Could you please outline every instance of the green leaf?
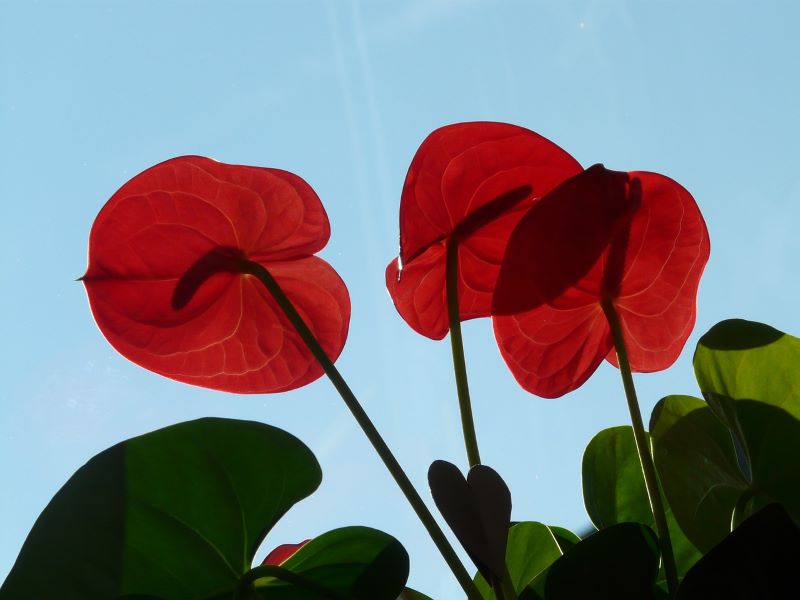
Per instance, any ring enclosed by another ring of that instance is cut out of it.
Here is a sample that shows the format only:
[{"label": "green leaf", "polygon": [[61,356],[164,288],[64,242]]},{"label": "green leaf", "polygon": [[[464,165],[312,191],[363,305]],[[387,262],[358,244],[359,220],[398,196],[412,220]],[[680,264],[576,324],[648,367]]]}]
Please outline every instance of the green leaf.
[{"label": "green leaf", "polygon": [[[510,528],[506,552],[506,563],[514,589],[519,595],[531,583],[536,576],[548,567],[563,554],[554,534],[548,526],[538,522],[520,522]],[[479,572],[475,577],[475,582],[484,598],[494,600],[494,593],[488,583]],[[572,533],[564,529],[562,535],[567,538]]]},{"label": "green leaf", "polygon": [[683,580],[677,595],[678,600],[703,600],[709,598],[780,598],[797,597],[797,558],[800,554],[800,531],[780,505],[771,504],[747,519],[695,565]]},{"label": "green leaf", "polygon": [[711,408],[730,430],[740,470],[750,484],[745,496],[740,498],[733,518],[734,525],[771,501],[782,502],[796,522],[800,523],[800,441],[798,437],[800,415],[800,339],[763,324],[741,320],[731,320],[719,323],[700,339],[694,359],[695,370],[700,387]]},{"label": "green leaf", "polygon": [[724,421],[727,417],[722,407],[715,406],[714,396],[721,396],[736,400],[757,400],[782,409],[800,420],[800,339],[784,333],[765,324],[737,319],[723,321],[714,326],[700,339],[693,360],[696,377],[703,395],[713,395],[708,401]]},{"label": "green leaf", "polygon": [[661,401],[654,410],[653,431],[656,464],[664,484],[665,494],[679,524],[691,541],[705,553],[716,545],[741,521],[770,502],[781,502],[796,521],[800,523],[800,422],[785,411],[773,405],[759,401],[743,400],[730,401],[727,414],[736,418],[722,420],[717,412],[700,400],[688,397],[668,397]]},{"label": "green leaf", "polygon": [[649,527],[636,523],[622,523],[602,530],[583,540],[555,562],[532,582],[529,593],[524,594],[525,599],[545,598],[549,600],[571,600],[579,598],[651,598],[654,593],[660,555],[657,537]]},{"label": "green leaf", "polygon": [[405,588],[398,597],[397,600],[433,600],[430,597],[418,591],[414,590],[410,588]]},{"label": "green leaf", "polygon": [[[655,525],[632,429],[629,425],[604,429],[591,440],[584,453],[582,469],[584,501],[588,513],[593,523],[600,529],[625,522],[638,522],[655,529]],[[683,575],[700,557],[700,553],[681,530],[668,503],[664,502],[668,526],[679,576]],[[664,579],[663,572],[659,579]]]},{"label": "green leaf", "polygon": [[582,464],[582,477],[584,501],[588,515],[598,530],[623,522],[636,522],[654,526],[653,518],[648,499],[640,462],[635,444],[631,426],[620,426],[602,430],[592,439],[584,452]]},{"label": "green leaf", "polygon": [[654,450],[654,459],[670,509],[681,528],[691,542],[704,553],[719,542],[730,531],[731,515],[736,502],[748,487],[748,483],[741,473],[729,431],[702,400],[687,396],[667,396],[655,406],[651,420],[651,432]]},{"label": "green leaf", "polygon": [[[394,537],[377,530],[365,527],[345,527],[328,532],[313,539],[279,566],[313,585],[301,585],[276,577],[262,577],[257,580],[256,589],[261,597],[271,600],[317,600],[325,597],[314,591],[314,587],[324,588],[333,593],[329,596],[357,600],[395,599],[403,592],[409,569],[409,558],[404,548]],[[257,568],[252,572],[257,573],[261,570]]]},{"label": "green leaf", "polygon": [[565,528],[551,525],[552,526],[548,526],[554,537],[560,549],[562,554],[566,553],[568,550],[581,541],[580,537],[571,531]]},{"label": "green leaf", "polygon": [[310,450],[302,442],[282,430],[255,422],[208,418],[175,425],[122,442],[98,454],[78,470],[53,498],[34,525],[0,593],[1,599],[32,598],[75,599],[156,596],[175,600],[206,597],[235,588],[242,574],[250,569],[254,554],[267,533],[290,507],[313,492],[322,480],[319,465]]}]

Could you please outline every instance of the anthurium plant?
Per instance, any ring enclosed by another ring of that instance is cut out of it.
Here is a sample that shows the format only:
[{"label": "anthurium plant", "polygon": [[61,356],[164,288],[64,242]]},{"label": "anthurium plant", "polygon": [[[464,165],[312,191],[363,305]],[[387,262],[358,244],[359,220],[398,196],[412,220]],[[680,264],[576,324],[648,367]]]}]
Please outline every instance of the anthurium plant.
[{"label": "anthurium plant", "polygon": [[[800,546],[800,340],[766,325],[742,320],[721,321],[701,338],[693,357],[699,397],[665,395],[644,425],[632,373],[665,370],[678,359],[695,324],[697,287],[710,252],[708,232],[697,203],[686,189],[665,175],[643,171],[617,172],[595,165],[585,169],[562,148],[530,130],[506,123],[474,122],[445,126],[428,135],[412,160],[400,198],[400,251],[386,269],[386,286],[399,313],[413,330],[436,341],[449,335],[469,472],[440,459],[429,467],[429,492],[417,491],[334,364],[347,339],[351,308],[347,287],[331,265],[315,255],[327,244],[331,229],[323,205],[310,185],[297,175],[274,168],[226,164],[198,156],[177,157],[151,167],[124,184],[101,209],[89,236],[89,266],[82,279],[97,326],[115,350],[145,369],[187,384],[242,394],[288,392],[326,375],[377,452],[470,600],[705,598],[795,598]],[[294,504],[313,493],[322,479],[314,454],[295,436],[264,423],[211,417],[181,423],[121,442],[94,457],[68,480],[37,519],[0,593],[0,599],[137,599],[188,600],[325,599],[384,600],[429,598],[407,587],[409,554],[390,534],[356,525],[274,548],[262,561],[254,555],[269,531]],[[491,317],[500,354],[523,389],[540,398],[558,398],[581,386],[605,359],[618,369],[631,423],[598,432],[586,448],[582,468],[584,504],[596,530],[582,537],[554,524],[511,520],[513,493],[491,465],[482,464],[472,413],[461,321]],[[433,516],[426,495],[436,507],[473,564],[464,564]]]}]

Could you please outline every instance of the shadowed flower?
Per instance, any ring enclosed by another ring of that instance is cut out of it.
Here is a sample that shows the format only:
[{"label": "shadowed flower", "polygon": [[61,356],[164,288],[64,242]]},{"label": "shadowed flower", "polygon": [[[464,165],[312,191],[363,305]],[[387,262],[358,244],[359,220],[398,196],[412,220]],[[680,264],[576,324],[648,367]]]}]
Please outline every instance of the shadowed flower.
[{"label": "shadowed flower", "polygon": [[498,280],[493,306],[495,335],[502,355],[521,387],[542,397],[558,397],[582,385],[604,359],[618,365],[608,318],[619,319],[632,371],[649,372],[666,369],[677,359],[695,323],[698,282],[709,256],[709,238],[703,218],[692,196],[679,184],[665,176],[646,172],[615,172],[596,165],[560,185],[530,209],[511,236]]},{"label": "shadowed flower", "polygon": [[266,556],[262,562],[262,565],[279,565],[286,561],[310,541],[310,539],[308,539],[296,544],[283,544],[276,547]]},{"label": "shadowed flower", "polygon": [[529,130],[505,123],[469,122],[446,126],[432,132],[423,142],[413,158],[403,188],[400,206],[400,255],[386,268],[386,284],[398,312],[415,331],[432,339],[442,339],[448,332],[446,273],[448,245],[457,249],[458,267],[458,303],[460,320],[490,316],[494,288],[507,241],[514,227],[536,199],[581,170],[580,165],[568,154],[550,141]]},{"label": "shadowed flower", "polygon": [[324,209],[313,189],[297,175],[276,169],[226,164],[198,156],[184,156],[165,161],[137,175],[118,190],[99,213],[89,236],[89,267],[83,279],[94,317],[104,336],[121,354],[143,367],[176,380],[200,386],[239,393],[281,392],[305,385],[323,374],[318,364],[263,284],[245,272],[247,263],[257,263],[266,268],[279,283],[331,359],[337,358],[345,344],[351,307],[345,284],[327,262],[313,255],[326,245],[331,230]]}]

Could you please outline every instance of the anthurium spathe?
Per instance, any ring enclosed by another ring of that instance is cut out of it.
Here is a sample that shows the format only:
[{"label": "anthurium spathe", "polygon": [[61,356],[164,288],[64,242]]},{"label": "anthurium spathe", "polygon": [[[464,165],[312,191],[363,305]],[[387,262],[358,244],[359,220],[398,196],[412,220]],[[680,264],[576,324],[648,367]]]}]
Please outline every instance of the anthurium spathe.
[{"label": "anthurium spathe", "polygon": [[347,336],[351,305],[345,284],[327,262],[313,255],[325,246],[331,233],[325,210],[312,188],[299,176],[277,169],[225,164],[200,156],[184,156],[165,161],[140,173],[120,188],[101,210],[90,232],[89,267],[83,279],[96,323],[110,343],[123,355],[145,368],[185,383],[240,393],[280,392],[305,385],[323,374],[320,367],[261,282],[245,272],[244,264],[256,263],[267,269],[285,292],[331,359],[339,356]]},{"label": "anthurium spathe", "polygon": [[280,565],[291,557],[311,540],[307,539],[303,541],[295,544],[290,543],[280,545],[275,548],[266,556],[262,562],[262,565]]},{"label": "anthurium spathe", "polygon": [[493,308],[495,333],[502,355],[518,382],[528,391],[544,397],[557,397],[582,385],[604,358],[617,365],[609,318],[618,317],[632,371],[649,372],[665,369],[677,359],[695,322],[697,291],[700,277],[709,256],[709,238],[703,218],[691,194],[667,176],[645,172],[615,172],[596,165],[560,185],[532,207],[518,225],[509,242],[498,281]]},{"label": "anthurium spathe", "polygon": [[449,332],[446,287],[446,267],[448,242],[457,241],[458,268],[458,306],[461,320],[489,316],[495,283],[507,241],[514,227],[536,198],[544,195],[564,180],[580,171],[581,167],[569,154],[545,138],[527,129],[506,123],[486,122],[466,122],[446,126],[432,132],[423,142],[413,158],[403,188],[400,206],[400,255],[386,268],[386,284],[398,312],[415,331],[432,339],[441,339]]}]

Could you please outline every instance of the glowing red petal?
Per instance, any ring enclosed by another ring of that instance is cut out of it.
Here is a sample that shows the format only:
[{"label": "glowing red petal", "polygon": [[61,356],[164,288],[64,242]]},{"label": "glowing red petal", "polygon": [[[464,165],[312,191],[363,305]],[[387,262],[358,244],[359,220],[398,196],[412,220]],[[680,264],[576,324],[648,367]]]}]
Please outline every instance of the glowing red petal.
[{"label": "glowing red petal", "polygon": [[418,332],[434,339],[443,338],[447,332],[445,280],[445,247],[448,239],[456,235],[459,241],[459,306],[461,320],[490,315],[493,290],[508,237],[518,221],[537,196],[544,195],[563,180],[580,171],[578,163],[558,146],[529,130],[505,123],[475,122],[446,126],[431,133],[421,145],[412,162],[403,189],[400,210],[400,258],[403,268],[399,271],[395,260],[387,269],[387,286],[401,316]]},{"label": "glowing red petal", "polygon": [[448,333],[448,321],[445,280],[446,274],[446,251],[444,243],[431,246],[422,254],[403,268],[401,277],[397,258],[388,264],[386,271],[386,283],[388,291],[400,313],[412,329],[433,339],[442,339]]},{"label": "glowing red petal", "polygon": [[513,232],[497,285],[494,307],[495,317],[495,331],[500,350],[516,379],[529,391],[545,397],[556,397],[580,386],[605,358],[617,364],[609,329],[599,304],[605,298],[612,300],[621,322],[631,367],[634,371],[664,370],[677,359],[694,324],[698,281],[709,255],[708,233],[698,207],[689,193],[673,180],[658,174],[637,172],[619,173],[595,166],[564,183],[533,207]]},{"label": "glowing red petal", "polygon": [[520,221],[510,237],[496,286],[492,310],[494,315],[511,315],[520,313],[543,304],[553,304],[560,308],[571,309],[598,301],[605,285],[608,250],[616,235],[625,230],[636,208],[627,195],[627,174],[604,170],[602,166],[596,165],[569,179],[534,205]]},{"label": "glowing red petal", "polygon": [[[447,335],[449,328],[446,287],[446,242],[442,242],[431,245],[400,271],[396,258],[386,268],[386,285],[398,311],[415,331],[432,339],[442,339]],[[458,244],[459,262],[458,289],[460,320],[465,320],[488,316],[504,249],[511,230],[528,208],[529,203],[511,209],[500,217],[485,224],[467,238],[467,242]]]},{"label": "glowing red petal", "polygon": [[[277,392],[299,387],[321,376],[321,370],[261,283],[229,266],[241,259],[259,262],[270,271],[294,303],[331,358],[339,357],[349,326],[350,304],[346,287],[330,265],[311,254],[325,246],[330,232],[326,213],[315,193],[302,179],[286,171],[221,163],[201,157],[179,157],[152,167],[126,183],[103,207],[92,228],[89,246],[89,267],[83,279],[97,325],[111,344],[122,354],[143,367],[179,381],[237,393]],[[202,262],[212,257],[204,270]]]},{"label": "glowing red petal", "polygon": [[581,307],[561,310],[544,305],[517,316],[495,317],[493,321],[495,335],[502,354],[512,373],[523,388],[544,398],[554,398],[580,387],[598,367],[612,346],[610,331],[601,308],[596,303]]},{"label": "glowing red petal", "polygon": [[311,540],[307,539],[297,544],[287,544],[279,545],[268,554],[263,561],[261,565],[279,565],[284,562]]},{"label": "glowing red petal", "polygon": [[[625,259],[624,275],[615,303],[623,327],[629,359],[633,371],[650,372],[666,369],[677,359],[694,325],[696,317],[696,299],[700,278],[709,257],[710,247],[707,229],[701,214],[694,200],[687,190],[671,179],[655,173],[631,172],[630,179],[642,186],[642,204],[631,224],[629,251]],[[616,357],[612,351],[608,359],[616,366]]]}]

